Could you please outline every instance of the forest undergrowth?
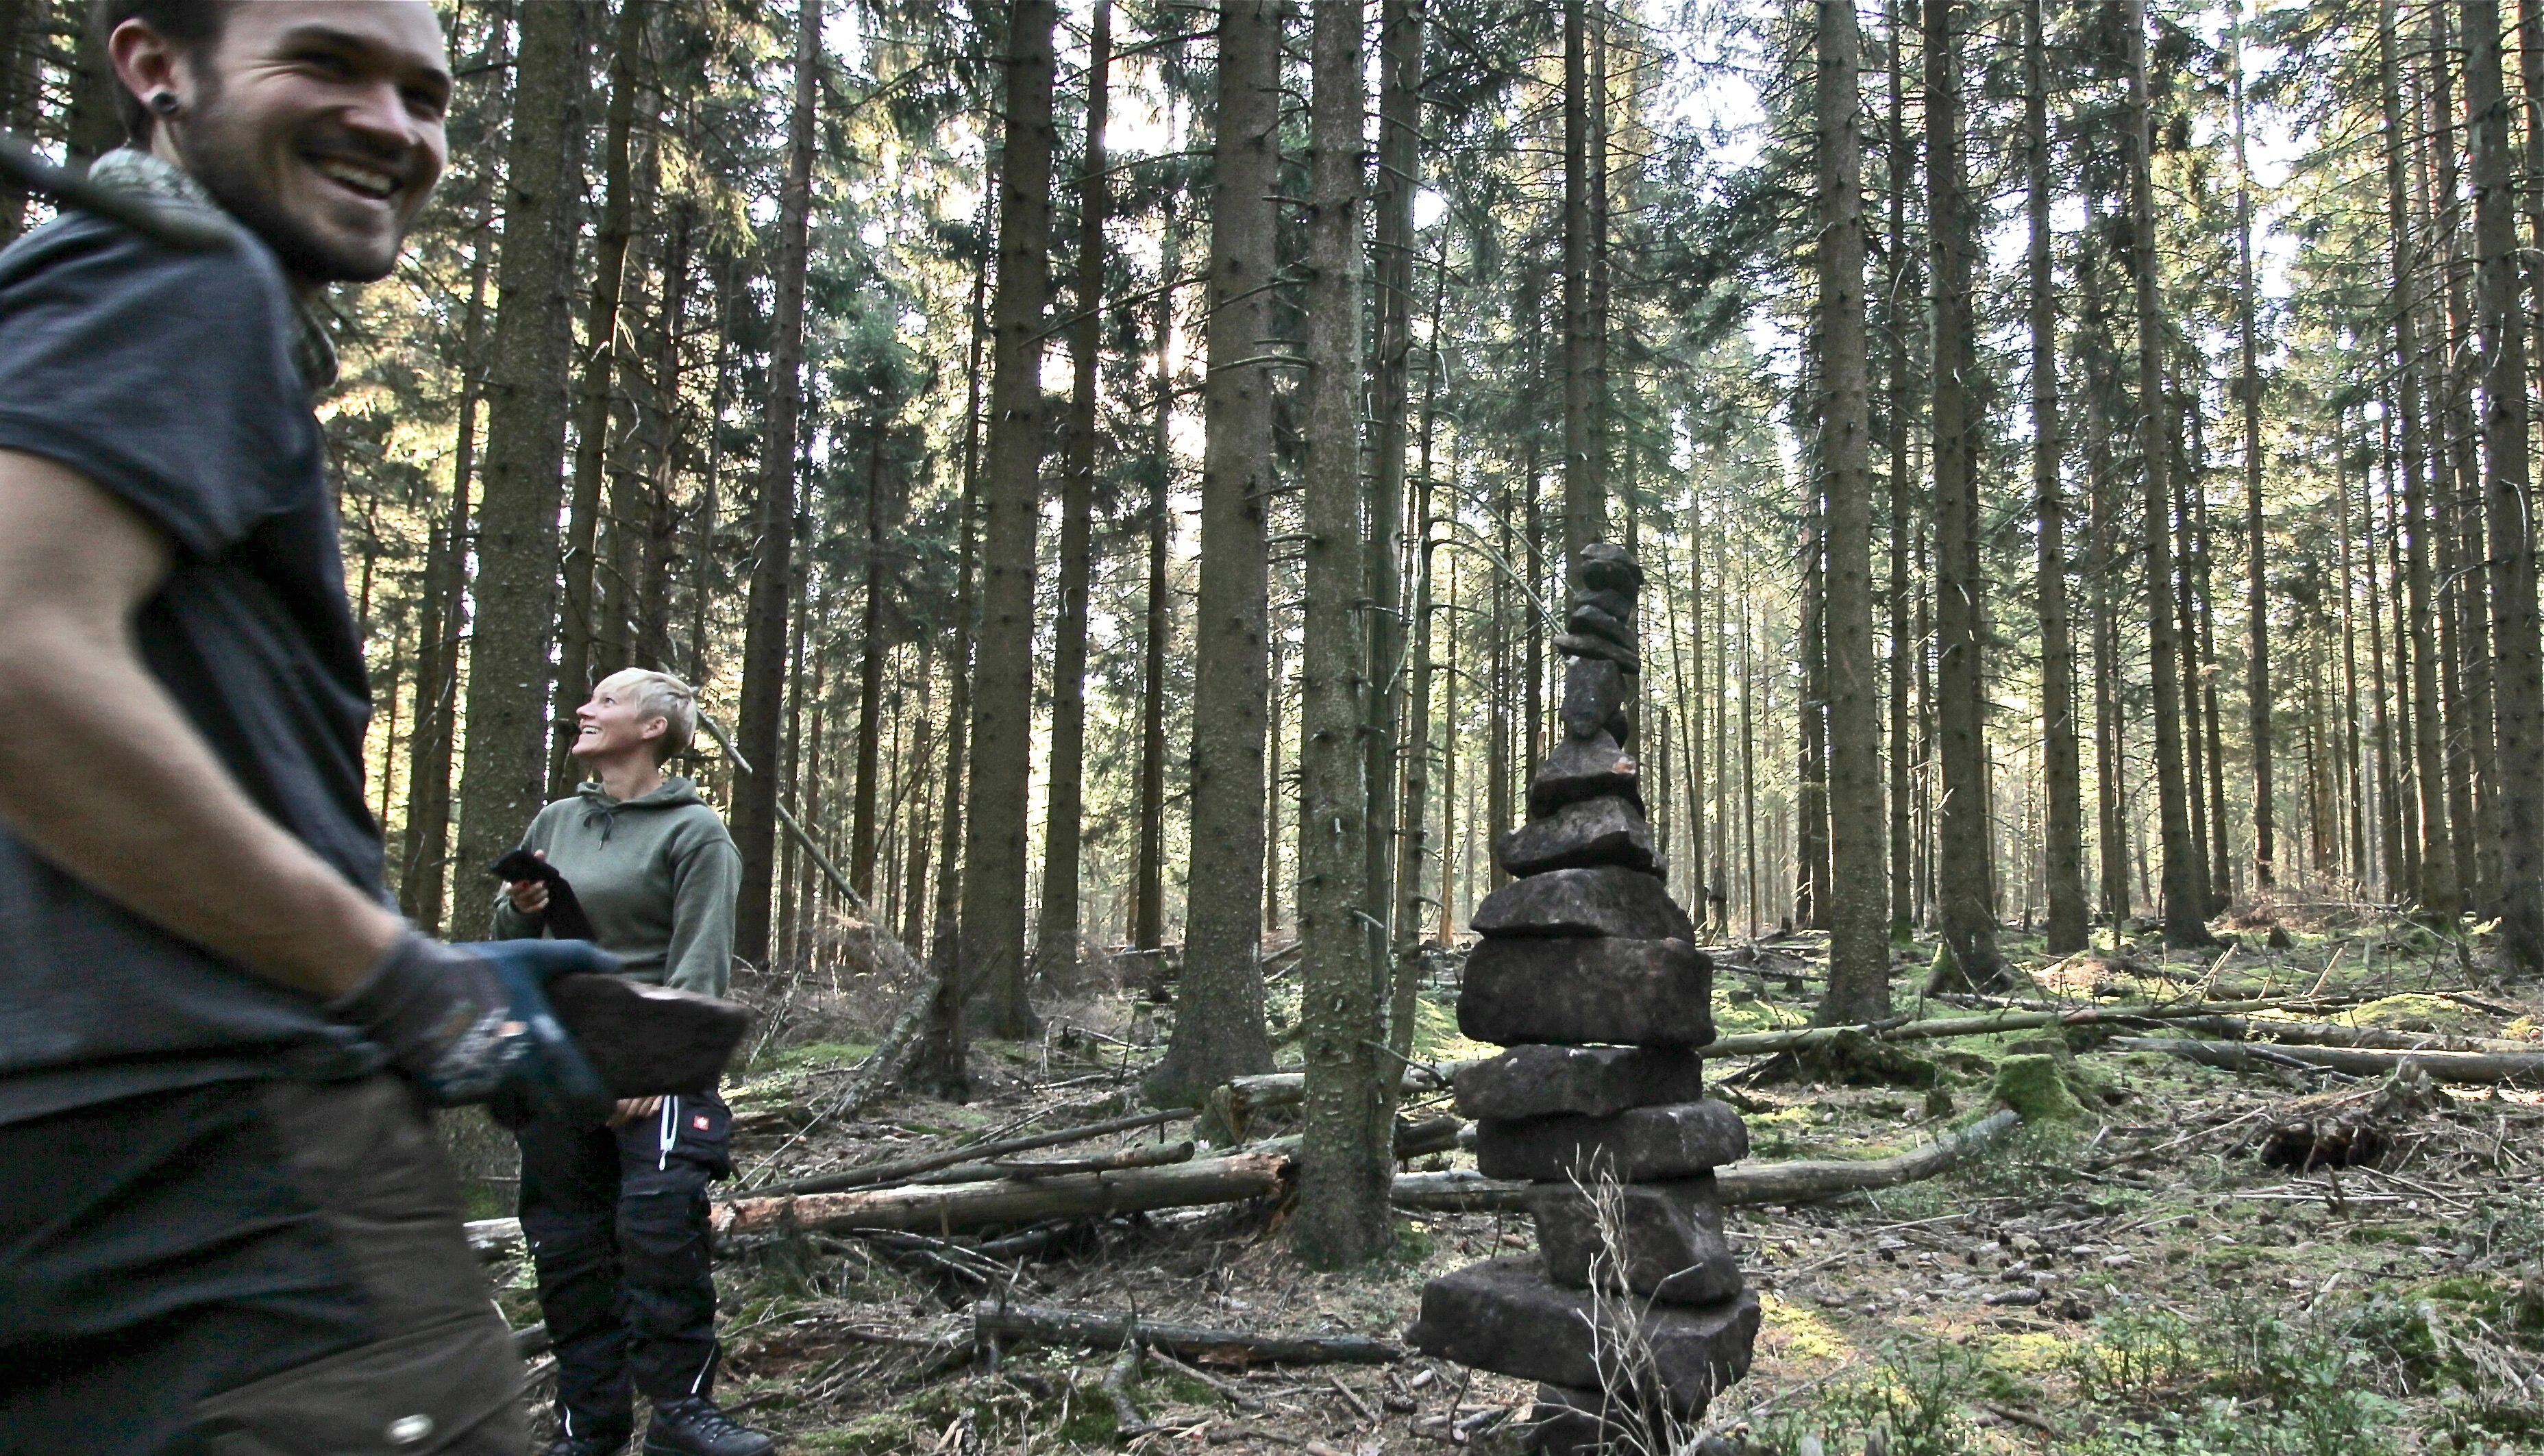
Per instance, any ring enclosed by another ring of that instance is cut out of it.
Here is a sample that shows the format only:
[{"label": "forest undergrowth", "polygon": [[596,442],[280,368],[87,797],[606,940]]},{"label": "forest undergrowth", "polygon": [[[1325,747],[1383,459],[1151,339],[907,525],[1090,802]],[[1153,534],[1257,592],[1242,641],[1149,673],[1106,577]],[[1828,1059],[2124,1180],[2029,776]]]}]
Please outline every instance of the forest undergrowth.
[{"label": "forest undergrowth", "polygon": [[[2408,1086],[2279,1066],[2242,1074],[2102,1045],[2106,1028],[1929,1041],[1887,1082],[1838,1064],[1716,1066],[1751,1128],[1754,1160],[1886,1157],[1989,1106],[2005,1059],[2049,1051],[2082,1116],[2041,1122],[1944,1177],[1806,1206],[1732,1208],[1727,1226],[1767,1309],[1754,1370],[1680,1440],[1687,1451],[1899,1456],[2056,1450],[2098,1456],[2332,1456],[2544,1449],[2544,1186],[2534,1176],[2544,1091]],[[807,1453],[1184,1451],[1348,1453],[1526,1450],[1530,1385],[1411,1355],[1387,1364],[1221,1365],[1034,1343],[991,1349],[975,1339],[975,1304],[1016,1303],[1268,1335],[1346,1332],[1399,1344],[1426,1278],[1473,1259],[1534,1247],[1524,1214],[1405,1213],[1393,1254],[1354,1273],[1313,1273],[1288,1252],[1285,1208],[1264,1201],[1059,1224],[1043,1239],[806,1234],[729,1240],[719,1252],[730,1405]],[[883,999],[848,985],[753,988],[786,1012],[733,1086],[739,1189],[1140,1111],[1139,1076],[1160,1050],[1170,1011],[1099,970],[1047,1001],[1037,1039],[975,1044],[978,1095],[962,1104],[897,1096],[845,1117],[825,1100],[866,1051]],[[2164,955],[2155,932],[2067,958],[2010,934],[2024,995],[2079,1005],[2299,994],[2347,1006],[2309,1021],[2544,1043],[2544,986],[2492,977],[2482,930],[2465,939],[2321,905],[2249,912],[2217,951]],[[1716,1015],[1724,1034],[1802,1024],[1816,996],[1825,940],[1805,934],[1716,949]],[[2350,1167],[2283,1167],[2285,1126],[2375,1125],[2382,1155]],[[1417,1061],[1484,1055],[1454,1030],[1454,965],[1426,991]],[[525,1266],[498,1264],[503,1304],[517,1326],[538,1318]],[[1910,1011],[1931,945],[1897,947],[1901,1009]],[[1192,1136],[1177,1123],[1069,1150],[1073,1155]],[[1249,1139],[1291,1131],[1276,1107],[1253,1116]],[[1422,1170],[1472,1166],[1462,1150],[1415,1161]],[[1408,1119],[1446,1111],[1436,1098],[1407,1098]],[[1296,987],[1274,981],[1275,1025]]]}]

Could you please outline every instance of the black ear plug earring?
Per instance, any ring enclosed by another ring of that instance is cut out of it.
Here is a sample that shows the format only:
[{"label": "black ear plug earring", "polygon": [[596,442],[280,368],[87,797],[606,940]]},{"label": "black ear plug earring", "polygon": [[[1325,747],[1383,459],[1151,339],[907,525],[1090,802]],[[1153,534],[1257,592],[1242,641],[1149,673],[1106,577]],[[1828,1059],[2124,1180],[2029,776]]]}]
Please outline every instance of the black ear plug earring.
[{"label": "black ear plug earring", "polygon": [[175,93],[168,91],[160,91],[152,95],[148,100],[147,105],[152,112],[162,117],[173,117],[181,110],[181,104]]}]

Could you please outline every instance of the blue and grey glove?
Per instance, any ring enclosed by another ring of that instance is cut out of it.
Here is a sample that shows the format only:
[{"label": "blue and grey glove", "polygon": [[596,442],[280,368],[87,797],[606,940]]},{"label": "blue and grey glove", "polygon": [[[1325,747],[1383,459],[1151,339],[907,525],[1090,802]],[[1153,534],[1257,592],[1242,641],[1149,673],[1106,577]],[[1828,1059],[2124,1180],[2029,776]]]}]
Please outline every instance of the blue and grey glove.
[{"label": "blue and grey glove", "polygon": [[387,1050],[392,1064],[438,1105],[523,1100],[575,1119],[597,1122],[614,1105],[605,1086],[551,1011],[544,988],[560,975],[617,972],[616,958],[586,942],[518,939],[452,945],[410,932],[385,954],[361,985],[329,1005],[330,1013],[360,1028]]}]

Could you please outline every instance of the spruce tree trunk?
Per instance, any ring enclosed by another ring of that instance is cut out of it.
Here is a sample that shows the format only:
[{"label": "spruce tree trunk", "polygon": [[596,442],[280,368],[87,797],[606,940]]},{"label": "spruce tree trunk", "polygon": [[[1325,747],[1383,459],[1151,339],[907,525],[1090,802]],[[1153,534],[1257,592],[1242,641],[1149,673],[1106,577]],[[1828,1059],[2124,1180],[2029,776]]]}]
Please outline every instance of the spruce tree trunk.
[{"label": "spruce tree trunk", "polygon": [[2504,91],[2499,0],[2465,0],[2463,14],[2467,36],[2466,108],[2474,187],[2475,234],[2484,353],[2483,419],[2487,472],[2484,483],[2491,529],[2491,610],[2496,679],[2497,762],[2501,769],[2501,894],[2496,910],[2504,946],[2528,970],[2544,966],[2544,652],[2539,652],[2524,351],[2509,106]]},{"label": "spruce tree trunk", "polygon": [[[1384,956],[1389,969],[1388,1046],[1408,1057],[1421,971],[1419,893],[1424,868],[1429,733],[1429,410],[1422,444],[1425,454],[1410,521],[1411,570],[1405,573],[1407,458],[1410,443],[1410,364],[1415,234],[1414,200],[1420,179],[1421,90],[1423,79],[1424,0],[1382,0],[1379,139],[1373,206],[1378,332],[1374,378],[1374,459],[1369,481],[1372,594],[1380,608],[1371,614],[1370,659],[1378,676],[1367,770],[1371,812],[1367,850],[1369,912],[1384,929]],[[1382,1077],[1391,1115],[1395,1083]]]},{"label": "spruce tree trunk", "polygon": [[877,852],[879,768],[886,630],[885,597],[890,587],[885,561],[887,484],[885,474],[886,423],[870,421],[865,505],[866,543],[862,603],[857,745],[852,791],[849,879],[857,894],[873,905]]},{"label": "spruce tree trunk", "polygon": [[1367,591],[1365,537],[1360,487],[1365,81],[1362,0],[1314,0],[1312,26],[1306,360],[1309,367],[1303,481],[1305,587],[1302,669],[1300,930],[1303,950],[1302,1041],[1306,1078],[1296,1247],[1306,1262],[1325,1267],[1362,1263],[1390,1246],[1391,1097],[1381,1084],[1382,1008],[1373,958],[1380,947],[1364,923],[1368,790],[1359,733],[1371,695],[1359,613]]},{"label": "spruce tree trunk", "polygon": [[2240,4],[2234,12],[2230,37],[2238,244],[2237,301],[2240,367],[2236,395],[2243,405],[2243,468],[2245,488],[2248,643],[2248,730],[2251,761],[2255,877],[2257,890],[2269,891],[2275,880],[2270,666],[2261,435],[2260,382],[2257,360],[2256,291],[2253,272],[2251,181],[2248,158],[2245,85]]},{"label": "spruce tree trunk", "polygon": [[2112,403],[2117,391],[2110,328],[2103,288],[2103,226],[2090,186],[2086,194],[2086,243],[2077,257],[2087,381],[2085,438],[2089,503],[2087,571],[2093,615],[2092,638],[2097,772],[2097,851],[2099,916],[2114,930],[2115,943],[2132,909],[2127,872],[2127,824],[2124,813],[2117,681],[2121,670],[2117,634],[2118,519],[2117,483],[2112,455]]},{"label": "spruce tree trunk", "polygon": [[696,227],[695,208],[684,202],[675,205],[671,245],[664,263],[656,357],[651,372],[653,442],[650,484],[646,494],[642,579],[634,586],[632,657],[635,665],[668,672],[675,670],[672,631],[672,581],[678,525],[676,488],[684,468],[686,439],[682,417],[682,359],[680,347],[691,284],[691,256]]},{"label": "spruce tree trunk", "polygon": [[2057,372],[2057,315],[2050,231],[2051,166],[2042,0],[2026,0],[2023,17],[2028,246],[2032,477],[2039,528],[2035,604],[2041,641],[2042,756],[2045,798],[2046,949],[2053,953],[2077,952],[2087,946],[2088,913],[2082,879],[2081,772],[2075,708],[2074,660],[2067,590],[2064,492],[2060,474],[2065,445]]},{"label": "spruce tree trunk", "polygon": [[2193,527],[2193,462],[2198,457],[2188,439],[2195,412],[2189,389],[2167,396],[2168,445],[2175,451],[2167,469],[2174,489],[2173,502],[2176,623],[2181,655],[2181,692],[2195,892],[2202,919],[2214,912],[2209,807],[2214,800],[2207,771],[2211,759],[2206,731],[2212,717],[2203,711],[2201,637],[2197,621],[2199,549]]},{"label": "spruce tree trunk", "polygon": [[922,1033],[910,1076],[912,1088],[951,1100],[969,1099],[967,1027],[962,991],[960,940],[961,868],[970,729],[971,663],[976,636],[975,597],[984,342],[988,338],[986,303],[992,245],[987,204],[969,314],[971,328],[966,360],[966,411],[957,543],[958,573],[952,625],[954,642],[947,663],[949,684],[944,777],[937,794],[944,810],[938,827],[937,867],[927,973],[931,988]]},{"label": "spruce tree trunk", "polygon": [[[1590,132],[1586,10],[1593,0],[1563,0],[1563,124],[1564,166],[1562,192],[1561,279],[1563,402],[1562,561],[1568,565],[1583,544],[1606,539],[1604,480],[1599,475],[1594,424],[1596,389],[1593,353],[1597,326],[1590,293],[1592,244]],[[1532,735],[1531,754],[1540,751]],[[1544,572],[1535,584],[1543,590]]]},{"label": "spruce tree trunk", "polygon": [[2480,568],[2486,557],[2480,514],[2472,506],[2483,491],[2472,397],[2474,344],[2454,98],[2456,39],[2443,7],[2429,12],[2426,145],[2435,158],[2434,179],[2420,169],[2425,200],[2431,240],[2443,239],[2443,283],[2432,302],[2442,307],[2436,327],[2446,343],[2433,407],[2444,444],[2442,462],[2433,468],[2439,592],[2436,603],[2449,798],[2459,887],[2466,907],[2488,912],[2498,879],[2496,812],[2487,590]]},{"label": "spruce tree trunk", "polygon": [[2179,641],[2169,474],[2169,414],[2163,364],[2165,334],[2152,178],[2153,129],[2148,95],[2145,0],[2126,0],[2128,93],[2124,139],[2128,151],[2131,266],[2136,319],[2142,458],[2145,559],[2162,871],[2162,906],[2166,944],[2177,948],[2209,944],[2185,765],[2184,710],[2178,654],[2188,645]]},{"label": "spruce tree trunk", "polygon": [[1104,296],[1105,235],[1109,198],[1104,141],[1111,46],[1110,0],[1096,0],[1090,13],[1085,130],[1072,334],[1073,397],[1065,438],[1058,572],[1059,608],[1052,649],[1052,700],[1043,873],[1033,968],[1034,979],[1045,984],[1068,974],[1078,954],[1087,619],[1092,567],[1091,535]]},{"label": "spruce tree trunk", "polygon": [[768,402],[761,423],[755,557],[748,598],[737,749],[757,771],[740,776],[734,787],[731,830],[742,859],[742,882],[736,916],[735,954],[751,964],[767,964],[777,825],[779,748],[784,710],[789,607],[794,581],[795,485],[804,388],[801,374],[817,96],[821,58],[822,0],[800,0],[787,167],[781,198],[775,252],[775,306],[769,350]]},{"label": "spruce tree trunk", "polygon": [[549,760],[550,796],[565,797],[581,775],[570,756],[576,712],[594,685],[595,640],[619,629],[597,621],[596,562],[617,351],[618,318],[629,244],[634,231],[630,140],[646,24],[647,0],[620,0],[608,70],[610,93],[605,115],[601,213],[596,234],[574,424],[576,444],[563,569],[563,595],[554,721],[558,725]]},{"label": "spruce tree trunk", "polygon": [[1830,690],[1827,618],[1829,534],[1826,473],[1830,468],[1821,418],[1823,372],[1815,363],[1802,371],[1794,422],[1806,444],[1802,453],[1806,498],[1803,504],[1803,555],[1800,600],[1800,699],[1797,705],[1796,841],[1791,923],[1796,930],[1826,929],[1829,864],[1829,785],[1828,778]]},{"label": "spruce tree trunk", "polygon": [[1975,535],[1978,436],[1967,385],[1976,368],[1971,277],[1977,245],[1963,153],[1961,75],[1956,30],[1964,12],[1956,0],[1927,0],[1925,42],[1926,137],[1931,267],[1933,279],[1932,429],[1934,444],[1938,738],[1943,778],[1938,816],[1938,898],[1944,942],[1966,985],[1991,989],[2006,983],[1992,893],[1980,599],[1983,591]]},{"label": "spruce tree trunk", "polygon": [[580,85],[592,9],[589,0],[522,6],[508,157],[504,234],[497,264],[497,312],[487,372],[487,441],[473,591],[477,628],[471,635],[457,855],[464,882],[516,845],[540,805],[547,778],[550,623],[555,620],[557,536],[572,351],[569,279],[582,182],[572,140],[581,127]]},{"label": "spruce tree trunk", "polygon": [[[1361,838],[1361,908],[1382,986],[1391,982],[1396,929],[1396,805],[1401,777],[1395,752],[1404,729],[1404,673],[1407,669],[1404,587],[1404,445],[1407,441],[1407,355],[1412,347],[1412,193],[1422,116],[1418,55],[1406,66],[1395,53],[1404,39],[1404,17],[1394,5],[1383,5],[1378,34],[1395,44],[1379,52],[1379,146],[1385,151],[1370,191],[1376,233],[1377,356],[1369,362],[1369,463],[1360,510],[1367,528],[1364,585],[1370,604],[1364,621],[1368,704],[1361,725],[1362,782],[1369,793],[1368,829]],[[1386,1082],[1389,1116],[1394,1111],[1394,1082]]]},{"label": "spruce tree trunk", "polygon": [[438,554],[429,554],[429,576],[424,594],[427,636],[420,643],[415,725],[410,731],[409,797],[400,882],[400,909],[427,935],[440,935],[447,895],[451,773],[455,741],[458,667],[467,637],[467,563],[472,536],[469,501],[474,477],[488,282],[494,249],[490,229],[481,227],[472,249],[469,301],[462,328],[463,373],[455,433],[451,502],[436,532]]},{"label": "spruce tree trunk", "polygon": [[2405,584],[2409,614],[2413,767],[2417,782],[2420,826],[2417,894],[2423,914],[2449,923],[2462,911],[2450,833],[2430,604],[2432,584],[2428,534],[2427,451],[2423,436],[2423,380],[2415,306],[2408,302],[2417,259],[2405,173],[2405,152],[2410,136],[2402,107],[2394,0],[2380,0],[2378,41],[2380,84],[2387,143],[2385,163],[2393,272],[2393,318],[2405,484],[2403,510],[2409,528]]},{"label": "spruce tree trunk", "polygon": [[1154,377],[1153,468],[1147,507],[1148,567],[1143,649],[1142,726],[1138,796],[1139,841],[1132,941],[1138,949],[1155,951],[1163,943],[1163,857],[1166,739],[1165,717],[1166,660],[1171,647],[1172,605],[1168,566],[1171,521],[1170,507],[1173,381],[1168,359],[1173,335],[1173,283],[1180,264],[1171,197],[1160,229],[1160,290],[1154,304],[1153,339]]},{"label": "spruce tree trunk", "polygon": [[[2377,526],[2367,472],[2361,471],[2359,499],[2367,588],[2371,720],[2377,807],[2379,894],[2394,899],[2406,894],[2404,794],[2396,756],[2396,739],[2387,683],[2384,572],[2377,547]],[[2389,412],[2379,421],[2380,440],[2390,440],[2392,417]],[[2385,462],[2387,481],[2393,480],[2390,451],[2380,449],[2377,458]]]},{"label": "spruce tree trunk", "polygon": [[1192,1102],[1232,1076],[1269,1071],[1272,1058],[1263,1007],[1260,940],[1277,893],[1266,870],[1267,819],[1273,786],[1266,777],[1267,718],[1277,708],[1271,664],[1266,521],[1275,479],[1271,368],[1263,362],[1272,328],[1269,287],[1277,267],[1276,192],[1283,5],[1277,0],[1227,0],[1220,12],[1209,284],[1202,517],[1195,631],[1189,894],[1175,1022],[1166,1055],[1147,1081],[1148,1093],[1161,1102]]},{"label": "spruce tree trunk", "polygon": [[1819,322],[1824,392],[1818,416],[1827,503],[1827,607],[1829,900],[1822,908],[1832,932],[1828,989],[1817,1013],[1824,1024],[1880,1019],[1890,1012],[1878,703],[1872,627],[1870,428],[1867,359],[1859,28],[1854,0],[1818,0],[1817,81]]},{"label": "spruce tree trunk", "polygon": [[[23,137],[34,137],[42,102],[43,32],[50,7],[46,0],[0,0],[0,123]],[[14,182],[0,181],[0,246],[13,241],[25,230],[28,199],[25,189]]]},{"label": "spruce tree trunk", "polygon": [[1913,932],[1916,905],[1912,875],[1910,684],[1923,645],[1910,634],[1911,561],[1916,488],[1908,459],[1917,398],[1911,365],[1913,328],[1920,319],[1914,259],[1908,232],[1908,199],[1914,184],[1914,142],[1905,122],[1905,54],[1911,29],[1903,16],[1903,0],[1887,0],[1885,11],[1887,109],[1886,126],[1887,271],[1884,316],[1888,337],[1886,379],[1888,413],[1885,446],[1890,530],[1888,542],[1888,748],[1889,938],[1904,944]]},{"label": "spruce tree trunk", "polygon": [[1033,714],[1037,528],[1040,511],[1039,469],[1046,443],[1048,406],[1040,379],[1052,219],[1055,3],[1051,0],[1012,0],[1009,11],[998,276],[993,318],[994,344],[988,443],[980,496],[982,620],[974,669],[972,740],[960,938],[964,994],[984,996],[984,1024],[997,1037],[1025,1036],[1034,1022],[1025,974],[1027,804]]}]

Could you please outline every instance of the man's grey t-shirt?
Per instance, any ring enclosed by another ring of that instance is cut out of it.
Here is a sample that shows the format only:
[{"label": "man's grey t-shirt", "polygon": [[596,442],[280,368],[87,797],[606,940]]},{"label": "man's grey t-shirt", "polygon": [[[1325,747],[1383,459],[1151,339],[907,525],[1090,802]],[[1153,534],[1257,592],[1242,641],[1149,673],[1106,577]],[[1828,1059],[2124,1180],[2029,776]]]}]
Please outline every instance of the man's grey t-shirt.
[{"label": "man's grey t-shirt", "polygon": [[[53,459],[106,489],[157,526],[175,548],[173,571],[134,622],[145,663],[253,801],[361,890],[380,893],[382,841],[364,801],[362,744],[369,713],[367,677],[349,607],[321,434],[294,354],[301,315],[271,253],[246,237],[229,251],[178,254],[87,214],[71,214],[0,252],[0,448]],[[324,1015],[317,1000],[271,983],[144,922],[41,858],[0,824],[0,1123],[138,1092],[242,1077],[348,1077],[379,1065],[378,1051]]]}]

